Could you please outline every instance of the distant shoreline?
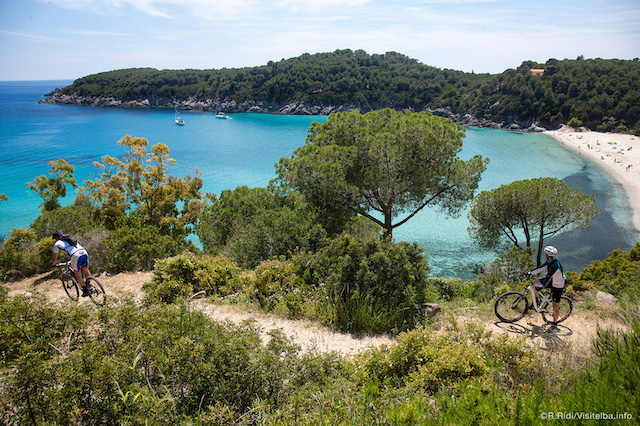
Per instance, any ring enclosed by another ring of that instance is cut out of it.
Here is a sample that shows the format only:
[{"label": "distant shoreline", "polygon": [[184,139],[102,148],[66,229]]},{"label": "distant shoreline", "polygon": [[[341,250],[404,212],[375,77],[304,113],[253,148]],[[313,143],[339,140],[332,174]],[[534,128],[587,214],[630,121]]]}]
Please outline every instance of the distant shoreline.
[{"label": "distant shoreline", "polygon": [[[236,101],[222,101],[218,103],[215,99],[206,99],[202,100],[190,99],[175,102],[167,98],[146,98],[126,101],[119,98],[76,94],[67,95],[56,89],[38,102],[42,104],[54,104],[84,106],[106,108],[125,108],[129,109],[148,108],[176,108],[180,110],[191,111],[214,112],[218,110],[225,113],[256,113],[286,115],[320,115],[327,116],[334,113],[352,111],[359,108],[350,104],[333,105],[315,104],[294,100],[286,102]],[[447,118],[464,127],[473,127],[520,131],[541,132],[545,130],[534,123],[497,122],[467,113],[456,113],[449,107],[440,107],[435,109],[427,108],[423,110],[434,115]]]},{"label": "distant shoreline", "polygon": [[633,224],[637,233],[640,234],[640,137],[627,134],[594,132],[590,131],[577,131],[565,126],[558,130],[543,132],[546,134],[577,151],[580,155],[587,155],[604,168],[625,190],[633,211]]}]

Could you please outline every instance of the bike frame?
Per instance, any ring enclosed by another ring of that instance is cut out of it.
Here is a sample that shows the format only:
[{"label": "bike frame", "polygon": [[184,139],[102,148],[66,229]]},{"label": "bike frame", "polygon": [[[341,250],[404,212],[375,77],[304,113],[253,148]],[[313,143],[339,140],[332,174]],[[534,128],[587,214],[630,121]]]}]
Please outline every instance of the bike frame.
[{"label": "bike frame", "polygon": [[74,272],[71,268],[70,265],[70,261],[65,262],[59,263],[54,266],[58,267],[63,268],[62,273],[67,273],[71,274],[75,276]]},{"label": "bike frame", "polygon": [[[540,313],[547,312],[546,308],[551,303],[551,299],[550,294],[546,293],[543,294],[540,290],[538,295],[542,296],[541,303],[539,307],[537,299],[535,296],[535,283],[531,277],[529,277],[530,284],[521,292],[524,294],[530,290],[534,308],[536,312]],[[540,307],[544,305],[544,308]]]},{"label": "bike frame", "polygon": [[[64,268],[62,272],[64,273],[68,273],[74,276],[75,278],[75,272],[71,269],[70,265],[70,261],[66,261],[66,262],[59,263],[54,266],[58,267],[62,267]],[[80,272],[84,280],[88,278],[84,271],[85,270],[80,269]]]}]

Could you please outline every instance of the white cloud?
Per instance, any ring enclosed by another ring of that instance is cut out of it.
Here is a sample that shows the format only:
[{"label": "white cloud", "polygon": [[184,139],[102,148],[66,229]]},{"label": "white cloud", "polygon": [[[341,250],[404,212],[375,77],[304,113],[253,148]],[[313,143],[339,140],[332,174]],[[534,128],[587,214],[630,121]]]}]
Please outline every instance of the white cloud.
[{"label": "white cloud", "polygon": [[[362,49],[370,53],[400,52],[428,65],[459,70],[492,73],[519,66],[523,60],[545,61],[549,58],[574,58],[578,56],[629,59],[640,56],[640,13],[636,0],[621,0],[603,7],[600,0],[581,0],[524,2],[509,0],[38,0],[44,3],[35,8],[26,7],[32,2],[14,2],[16,10],[34,17],[25,25],[3,26],[2,41],[20,36],[1,47],[17,62],[21,56],[24,63],[15,69],[37,69],[33,59],[53,52],[50,63],[60,62],[70,76],[109,69],[148,66],[159,68],[229,68],[258,65],[306,53],[329,52],[339,49]],[[76,63],[61,60],[66,54],[77,59]]]},{"label": "white cloud", "polygon": [[32,33],[21,32],[13,31],[8,31],[0,30],[0,34],[6,35],[7,36],[14,37],[40,42],[54,42],[58,40],[52,37],[44,36]]},{"label": "white cloud", "polygon": [[258,0],[41,0],[61,7],[79,10],[87,10],[99,14],[119,14],[123,9],[130,7],[150,16],[171,19],[188,14],[195,17],[207,19],[229,19],[252,11]]},{"label": "white cloud", "polygon": [[337,7],[342,9],[362,6],[372,2],[372,0],[277,0],[273,2],[274,8],[283,9],[296,13],[303,12],[315,12],[330,9]]},{"label": "white cloud", "polygon": [[106,31],[86,30],[63,30],[59,32],[77,36],[81,36],[104,37],[129,37],[134,35],[133,33],[115,32]]}]

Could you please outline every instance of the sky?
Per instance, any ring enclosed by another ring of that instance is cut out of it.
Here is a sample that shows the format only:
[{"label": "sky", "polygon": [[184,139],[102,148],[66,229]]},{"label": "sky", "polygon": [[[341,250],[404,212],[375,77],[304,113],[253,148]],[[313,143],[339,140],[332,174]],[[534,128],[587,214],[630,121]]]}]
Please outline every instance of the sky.
[{"label": "sky", "polygon": [[307,53],[331,52],[340,49],[363,50],[370,54],[395,51],[434,67],[481,73],[499,73],[529,60],[545,63],[548,59],[603,58],[633,59],[640,56],[640,0],[265,0],[0,0],[0,80],[41,80],[76,79],[90,74],[124,68],[149,67],[160,69],[214,69],[258,66]]}]

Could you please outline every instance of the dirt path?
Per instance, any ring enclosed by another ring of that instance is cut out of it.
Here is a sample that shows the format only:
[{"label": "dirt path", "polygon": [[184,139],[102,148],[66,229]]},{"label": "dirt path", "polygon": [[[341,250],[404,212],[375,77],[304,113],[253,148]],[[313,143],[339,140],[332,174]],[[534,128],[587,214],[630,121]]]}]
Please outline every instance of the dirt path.
[{"label": "dirt path", "polygon": [[[257,312],[242,311],[230,305],[219,305],[209,302],[205,299],[195,299],[189,302],[190,308],[200,310],[215,321],[230,321],[237,324],[251,319],[262,329],[262,333],[265,338],[268,332],[274,329],[280,329],[305,351],[316,349],[321,352],[327,352],[336,351],[346,355],[354,354],[370,346],[376,346],[393,344],[395,339],[385,336],[360,336],[335,332],[329,329],[307,321],[296,321],[279,318],[273,315]],[[62,303],[68,303],[69,299],[62,287],[57,272],[35,276],[21,281],[7,283],[10,297],[31,292],[44,292],[51,301]],[[119,274],[115,276],[100,276],[99,278],[109,298],[118,298],[126,296],[133,296],[134,300],[139,301],[143,298],[142,284],[151,280],[152,274],[148,272]],[[80,299],[79,303],[91,303],[90,299]]]},{"label": "dirt path", "polygon": [[626,331],[627,329],[623,324],[610,318],[603,318],[594,312],[574,312],[572,315],[554,329],[542,319],[541,315],[536,313],[528,315],[517,323],[509,324],[496,321],[485,323],[485,327],[495,333],[508,333],[515,336],[523,336],[533,345],[547,352],[553,352],[568,346],[582,352],[588,352],[591,347],[592,341],[597,335],[598,328]]},{"label": "dirt path", "polygon": [[[230,321],[237,324],[249,320],[254,321],[262,330],[265,337],[270,330],[280,329],[305,351],[316,349],[321,352],[335,351],[347,355],[355,354],[368,347],[394,344],[394,338],[387,336],[360,336],[335,332],[329,329],[307,321],[298,321],[283,319],[270,314],[242,311],[232,305],[218,305],[203,299],[195,299],[189,302],[190,308],[200,310],[212,319],[219,321]],[[594,312],[574,312],[571,317],[559,326],[557,330],[553,330],[544,322],[539,314],[531,314],[514,324],[498,323],[495,317],[488,317],[466,312],[453,312],[458,323],[468,320],[478,321],[494,333],[508,333],[514,336],[523,336],[534,346],[546,351],[554,351],[569,345],[574,348],[587,351],[596,335],[597,327],[624,330],[625,328],[620,322],[599,316]],[[69,300],[55,272],[35,276],[24,280],[5,284],[9,289],[9,296],[34,292],[45,293],[51,301],[68,304]],[[151,280],[151,272],[121,274],[114,276],[103,276],[99,278],[110,298],[132,297],[137,301],[143,300],[142,284]],[[81,299],[79,303],[92,303],[87,299]]]}]

